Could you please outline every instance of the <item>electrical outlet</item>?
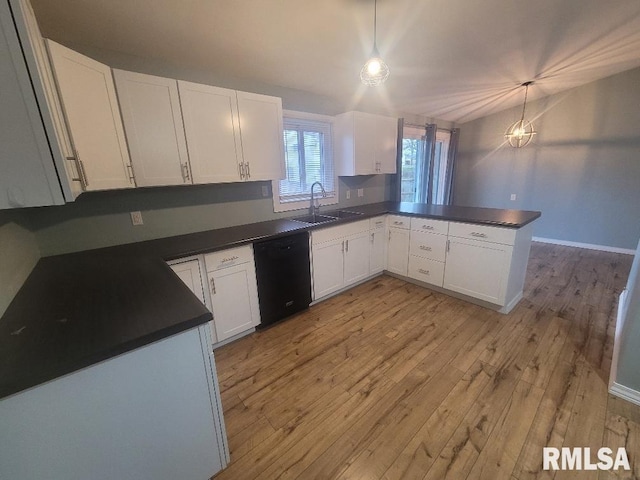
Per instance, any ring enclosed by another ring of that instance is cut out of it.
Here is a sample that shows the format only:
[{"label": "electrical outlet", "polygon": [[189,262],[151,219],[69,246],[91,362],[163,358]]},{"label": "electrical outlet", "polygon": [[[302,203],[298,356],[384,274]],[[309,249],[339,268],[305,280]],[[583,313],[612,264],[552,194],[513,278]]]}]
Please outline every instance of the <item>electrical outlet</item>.
[{"label": "electrical outlet", "polygon": [[358,197],[364,197],[364,189],[362,188],[360,189],[358,189]]},{"label": "electrical outlet", "polygon": [[512,201],[515,201],[517,199],[517,195],[514,193],[512,193],[510,197],[511,202]]},{"label": "electrical outlet", "polygon": [[268,197],[269,195],[269,193],[268,186],[264,185],[262,187],[262,196],[264,197]]},{"label": "electrical outlet", "polygon": [[350,199],[351,196],[350,191],[351,190],[346,190],[346,198],[347,200]]},{"label": "electrical outlet", "polygon": [[139,225],[143,225],[143,221],[142,214],[140,211],[133,211],[135,212],[130,212],[131,220],[133,225],[135,226]]}]

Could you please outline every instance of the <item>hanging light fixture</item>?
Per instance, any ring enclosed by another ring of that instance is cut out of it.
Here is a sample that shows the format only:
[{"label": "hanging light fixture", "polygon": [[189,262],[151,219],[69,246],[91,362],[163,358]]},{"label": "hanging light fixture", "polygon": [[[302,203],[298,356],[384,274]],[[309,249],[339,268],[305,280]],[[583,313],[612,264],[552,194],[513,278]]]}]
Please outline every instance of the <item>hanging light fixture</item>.
[{"label": "hanging light fixture", "polygon": [[378,86],[385,82],[389,76],[390,71],[388,66],[382,59],[378,51],[376,42],[377,24],[377,0],[374,0],[374,40],[372,53],[368,61],[365,63],[360,72],[360,76],[362,83],[368,86]]},{"label": "hanging light fixture", "polygon": [[521,118],[521,119],[517,121],[506,131],[505,136],[512,147],[517,148],[523,147],[530,143],[532,138],[536,133],[533,124],[530,122],[525,120],[525,113],[528,90],[529,86],[533,84],[532,80],[522,84],[521,86],[525,87],[525,96]]}]

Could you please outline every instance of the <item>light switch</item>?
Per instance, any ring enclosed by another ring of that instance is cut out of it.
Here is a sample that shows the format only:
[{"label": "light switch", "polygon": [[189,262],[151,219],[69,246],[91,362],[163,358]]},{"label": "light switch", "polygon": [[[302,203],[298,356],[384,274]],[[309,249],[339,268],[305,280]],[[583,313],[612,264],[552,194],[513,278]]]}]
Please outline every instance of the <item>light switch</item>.
[{"label": "light switch", "polygon": [[346,190],[346,199],[350,199],[350,190]]},{"label": "light switch", "polygon": [[512,201],[515,201],[517,199],[517,195],[514,193],[512,193],[510,197],[511,202]]},{"label": "light switch", "polygon": [[362,188],[358,189],[358,197],[364,197],[364,190],[365,189]]}]

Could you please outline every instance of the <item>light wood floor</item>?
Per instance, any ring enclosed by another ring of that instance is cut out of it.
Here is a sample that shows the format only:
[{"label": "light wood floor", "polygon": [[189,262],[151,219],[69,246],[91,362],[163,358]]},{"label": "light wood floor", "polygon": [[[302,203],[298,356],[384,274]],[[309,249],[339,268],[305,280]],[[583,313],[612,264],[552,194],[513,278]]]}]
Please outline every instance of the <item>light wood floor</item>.
[{"label": "light wood floor", "polygon": [[[542,471],[542,446],[611,447],[627,446],[633,472],[601,473],[599,478],[638,478],[640,474],[640,408],[607,395],[617,298],[626,283],[632,256],[533,243],[523,301],[507,316],[384,275],[315,306],[271,329],[252,335],[215,351],[232,462],[216,479],[434,479],[514,479],[553,478],[553,472]],[[598,479],[598,472],[558,472],[554,478]]]}]

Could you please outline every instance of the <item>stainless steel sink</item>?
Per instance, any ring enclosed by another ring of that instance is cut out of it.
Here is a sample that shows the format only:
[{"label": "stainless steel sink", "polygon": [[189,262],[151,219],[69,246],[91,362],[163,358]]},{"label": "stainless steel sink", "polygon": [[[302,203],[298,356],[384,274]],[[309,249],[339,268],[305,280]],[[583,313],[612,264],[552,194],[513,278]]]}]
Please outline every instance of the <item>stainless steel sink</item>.
[{"label": "stainless steel sink", "polygon": [[327,216],[338,218],[349,218],[358,216],[362,215],[362,213],[345,210],[336,210],[334,211],[324,212],[324,215]]},{"label": "stainless steel sink", "polygon": [[295,217],[290,220],[292,220],[304,223],[311,224],[316,224],[335,221],[338,219],[337,217],[324,215],[304,215],[306,216]]}]

